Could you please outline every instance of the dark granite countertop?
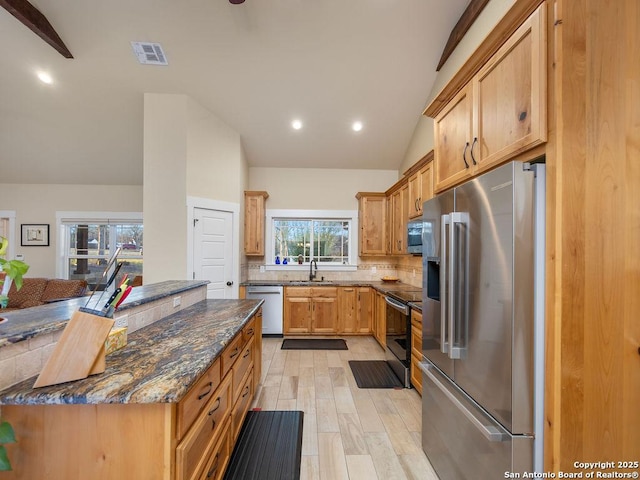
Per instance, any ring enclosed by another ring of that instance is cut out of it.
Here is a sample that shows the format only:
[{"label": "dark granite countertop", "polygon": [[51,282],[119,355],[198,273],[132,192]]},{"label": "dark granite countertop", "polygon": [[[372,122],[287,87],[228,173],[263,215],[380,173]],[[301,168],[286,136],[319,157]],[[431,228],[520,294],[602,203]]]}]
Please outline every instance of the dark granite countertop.
[{"label": "dark granite countertop", "polygon": [[[16,343],[40,335],[56,331],[63,328],[74,313],[87,302],[88,297],[80,297],[73,299],[20,310],[14,310],[4,313],[0,309],[0,315],[8,319],[0,325],[0,347]],[[172,280],[133,288],[130,294],[117,311],[121,312],[130,308],[205,285],[209,281],[194,280],[176,281]],[[99,295],[97,291],[94,300]]]},{"label": "dark granite countertop", "polygon": [[422,302],[409,302],[409,307],[418,311],[422,312]]},{"label": "dark granite countertop", "polygon": [[206,370],[222,352],[225,347],[257,311],[263,302],[262,300],[204,300],[131,334],[125,347],[106,357],[106,372],[80,380],[52,386],[33,389],[36,377],[31,378],[0,392],[0,404],[9,405],[131,403],[171,403],[180,401],[191,386]]}]

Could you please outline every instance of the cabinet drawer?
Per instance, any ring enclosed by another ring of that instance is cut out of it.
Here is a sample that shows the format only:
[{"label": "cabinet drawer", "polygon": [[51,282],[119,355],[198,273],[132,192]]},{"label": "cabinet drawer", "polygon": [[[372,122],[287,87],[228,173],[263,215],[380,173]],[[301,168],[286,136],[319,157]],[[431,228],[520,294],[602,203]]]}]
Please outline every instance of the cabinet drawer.
[{"label": "cabinet drawer", "polygon": [[243,339],[242,344],[245,345],[253,338],[254,338],[256,330],[255,327],[255,318],[254,316],[245,326],[242,331],[242,337]]},{"label": "cabinet drawer", "polygon": [[222,357],[221,374],[223,378],[231,368],[239,356],[242,348],[242,334],[238,334],[228,345],[223,352]]},{"label": "cabinet drawer", "polygon": [[217,480],[221,479],[225,471],[231,456],[230,421],[228,419],[225,424],[221,435],[207,459],[205,467],[199,480]]},{"label": "cabinet drawer", "polygon": [[233,400],[236,401],[241,391],[243,381],[247,372],[251,368],[253,357],[253,353],[254,339],[251,339],[247,345],[242,350],[240,357],[234,365],[233,368]]},{"label": "cabinet drawer", "polygon": [[178,440],[182,439],[198,415],[204,408],[207,404],[220,384],[221,377],[220,370],[220,359],[217,359],[206,372],[189,391],[183,400],[178,403],[177,410],[177,431],[176,433]]},{"label": "cabinet drawer", "polygon": [[231,438],[234,443],[240,431],[242,424],[250,405],[254,393],[253,374],[253,368],[246,373],[246,374],[240,390],[240,395],[232,411],[231,420]]},{"label": "cabinet drawer", "polygon": [[327,298],[328,297],[330,298],[337,297],[337,287],[313,287],[312,290],[312,297],[323,297]]},{"label": "cabinet drawer", "polygon": [[285,287],[285,296],[290,297],[312,297],[312,287]]},{"label": "cabinet drawer", "polygon": [[194,423],[192,428],[176,448],[176,479],[181,480],[189,480],[197,478],[204,467],[205,462],[208,457],[207,453],[211,450],[231,409],[231,377],[227,376]]},{"label": "cabinet drawer", "polygon": [[422,356],[422,330],[414,325],[412,325],[411,330],[411,354],[419,357],[420,359]]}]

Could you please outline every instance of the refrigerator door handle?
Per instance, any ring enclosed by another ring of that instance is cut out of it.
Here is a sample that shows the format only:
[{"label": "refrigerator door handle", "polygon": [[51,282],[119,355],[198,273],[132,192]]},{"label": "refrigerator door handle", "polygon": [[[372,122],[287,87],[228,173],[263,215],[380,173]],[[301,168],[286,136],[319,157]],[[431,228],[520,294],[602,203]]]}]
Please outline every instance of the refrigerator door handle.
[{"label": "refrigerator door handle", "polygon": [[[467,310],[466,305],[467,300],[466,283],[466,271],[468,259],[466,252],[467,246],[466,237],[463,244],[464,251],[459,253],[460,241],[458,234],[459,230],[455,227],[460,224],[463,229],[463,234],[466,236],[468,229],[469,217],[467,213],[461,212],[453,212],[450,216],[450,252],[449,279],[450,283],[449,294],[449,357],[452,359],[459,359],[464,358],[466,346],[464,327],[466,323],[465,318]],[[459,278],[458,274],[463,272],[464,278]],[[460,326],[460,332],[458,332],[458,326]],[[462,256],[457,255],[462,252]]]},{"label": "refrigerator door handle", "polygon": [[439,282],[440,282],[441,305],[440,314],[440,337],[441,352],[447,354],[449,351],[449,345],[447,339],[447,335],[448,317],[447,313],[449,308],[448,301],[448,297],[449,293],[447,279],[447,230],[450,223],[450,215],[441,215],[441,253],[440,276]]},{"label": "refrigerator door handle", "polygon": [[451,392],[449,388],[438,379],[434,371],[434,367],[421,361],[418,365],[420,370],[437,386],[458,409],[483,435],[488,440],[492,442],[501,442],[510,440],[510,435],[501,428],[495,425],[489,424],[486,418],[484,422],[480,419],[471,411]]}]

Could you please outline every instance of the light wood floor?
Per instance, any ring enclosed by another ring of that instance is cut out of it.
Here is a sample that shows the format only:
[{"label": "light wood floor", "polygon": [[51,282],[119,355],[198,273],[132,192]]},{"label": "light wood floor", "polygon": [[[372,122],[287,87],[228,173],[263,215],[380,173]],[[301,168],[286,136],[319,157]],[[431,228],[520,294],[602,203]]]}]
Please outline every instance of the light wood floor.
[{"label": "light wood floor", "polygon": [[282,339],[264,338],[262,385],[258,390],[253,406],[266,410],[300,410],[305,411],[302,452],[301,479],[353,480],[438,479],[421,448],[421,397],[412,389],[358,389],[348,364],[348,360],[367,360],[384,359],[384,352],[373,337],[341,337],[346,339],[349,351],[307,351],[281,350]]}]

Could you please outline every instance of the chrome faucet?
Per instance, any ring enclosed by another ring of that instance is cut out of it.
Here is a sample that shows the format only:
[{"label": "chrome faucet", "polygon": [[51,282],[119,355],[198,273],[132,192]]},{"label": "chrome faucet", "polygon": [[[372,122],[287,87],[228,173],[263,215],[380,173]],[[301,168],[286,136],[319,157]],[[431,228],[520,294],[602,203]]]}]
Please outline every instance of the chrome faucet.
[{"label": "chrome faucet", "polygon": [[[310,268],[309,281],[313,281],[317,275],[317,269],[318,269],[317,265],[317,261],[314,259],[313,258],[310,262]],[[313,267],[315,263],[315,272],[314,274]]]}]

